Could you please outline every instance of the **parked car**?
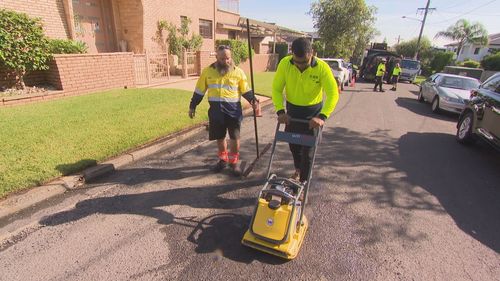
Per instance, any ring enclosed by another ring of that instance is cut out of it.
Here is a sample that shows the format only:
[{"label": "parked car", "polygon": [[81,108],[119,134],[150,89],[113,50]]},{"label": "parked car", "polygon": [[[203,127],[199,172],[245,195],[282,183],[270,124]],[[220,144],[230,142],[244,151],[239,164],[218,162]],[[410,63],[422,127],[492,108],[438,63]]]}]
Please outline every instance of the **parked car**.
[{"label": "parked car", "polygon": [[418,99],[421,103],[425,101],[431,102],[431,108],[433,112],[437,113],[442,110],[454,113],[461,113],[470,97],[471,90],[477,88],[480,84],[477,79],[455,75],[442,73],[437,73],[432,75],[423,82],[421,84]]},{"label": "parked car", "polygon": [[326,62],[330,67],[335,78],[340,86],[341,90],[344,90],[344,86],[347,86],[349,82],[349,71],[345,66],[343,59],[323,58],[321,59]]},{"label": "parked car", "polygon": [[479,137],[485,140],[500,151],[500,73],[497,73],[488,79],[476,89],[471,91],[471,98],[462,112],[458,121],[456,137],[457,141],[464,144],[468,144],[472,143]]}]

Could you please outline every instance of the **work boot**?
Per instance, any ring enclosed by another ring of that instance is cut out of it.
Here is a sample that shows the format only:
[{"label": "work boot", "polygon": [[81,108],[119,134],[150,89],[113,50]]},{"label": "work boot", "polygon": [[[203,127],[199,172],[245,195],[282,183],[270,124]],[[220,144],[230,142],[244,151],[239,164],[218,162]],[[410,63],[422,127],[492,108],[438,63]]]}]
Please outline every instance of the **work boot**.
[{"label": "work boot", "polygon": [[239,163],[232,163],[228,165],[230,166],[233,176],[238,177],[242,175],[242,173],[241,169],[238,164]]},{"label": "work boot", "polygon": [[380,90],[380,92],[385,92],[385,90]]},{"label": "work boot", "polygon": [[227,166],[227,162],[222,160],[219,160],[217,164],[213,166],[211,170],[215,173],[219,173]]}]

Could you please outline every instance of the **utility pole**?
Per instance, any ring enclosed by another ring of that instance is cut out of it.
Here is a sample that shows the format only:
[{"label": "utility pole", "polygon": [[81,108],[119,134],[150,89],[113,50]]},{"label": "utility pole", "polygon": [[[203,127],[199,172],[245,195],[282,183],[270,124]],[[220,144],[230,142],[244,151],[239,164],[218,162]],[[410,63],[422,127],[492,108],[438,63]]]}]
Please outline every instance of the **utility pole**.
[{"label": "utility pole", "polygon": [[435,10],[435,8],[429,8],[430,2],[430,0],[427,0],[427,3],[425,8],[418,8],[418,11],[423,10],[425,10],[424,15],[421,25],[419,36],[418,38],[416,51],[414,56],[414,60],[418,60],[417,59],[419,52],[420,44],[424,26],[425,24],[426,18],[429,10]]},{"label": "utility pole", "polygon": [[399,46],[400,42],[400,35],[398,35],[397,43]]}]

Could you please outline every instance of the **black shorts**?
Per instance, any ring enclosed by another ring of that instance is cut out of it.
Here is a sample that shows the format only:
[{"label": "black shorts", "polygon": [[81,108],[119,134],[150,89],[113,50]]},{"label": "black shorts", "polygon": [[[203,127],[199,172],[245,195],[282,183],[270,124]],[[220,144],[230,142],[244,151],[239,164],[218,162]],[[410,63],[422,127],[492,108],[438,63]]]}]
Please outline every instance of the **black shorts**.
[{"label": "black shorts", "polygon": [[230,139],[240,139],[240,131],[241,123],[239,119],[224,115],[223,120],[213,118],[209,120],[209,140],[225,139],[226,135],[228,131]]}]

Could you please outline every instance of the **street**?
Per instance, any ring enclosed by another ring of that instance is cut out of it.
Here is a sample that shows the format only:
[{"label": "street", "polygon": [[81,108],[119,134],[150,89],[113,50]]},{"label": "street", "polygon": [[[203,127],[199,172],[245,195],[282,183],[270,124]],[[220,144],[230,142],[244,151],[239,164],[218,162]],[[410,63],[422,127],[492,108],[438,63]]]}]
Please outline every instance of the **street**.
[{"label": "street", "polygon": [[[390,85],[384,85],[386,93],[372,92],[372,84],[358,83],[343,91],[336,109],[326,124],[316,160],[306,215],[311,223],[302,248],[296,260],[286,261],[242,246],[240,241],[247,228],[265,174],[270,153],[266,153],[246,180],[232,178],[227,171],[220,175],[213,174],[206,168],[215,162],[215,144],[207,142],[205,133],[183,143],[175,149],[161,152],[75,190],[0,221],[1,233],[16,232],[15,236],[0,244],[0,280],[355,280],[500,280],[500,158],[497,151],[480,142],[468,148],[455,142],[457,116],[445,113],[438,115],[431,112],[430,105],[419,103],[416,98],[419,87],[401,82],[397,92],[389,91]],[[248,165],[255,157],[253,118],[246,118],[243,124],[241,159]],[[271,107],[267,107],[259,121],[260,148],[273,140],[276,117]],[[291,157],[287,144],[280,144],[276,154],[276,171],[286,177],[293,172]]]}]

